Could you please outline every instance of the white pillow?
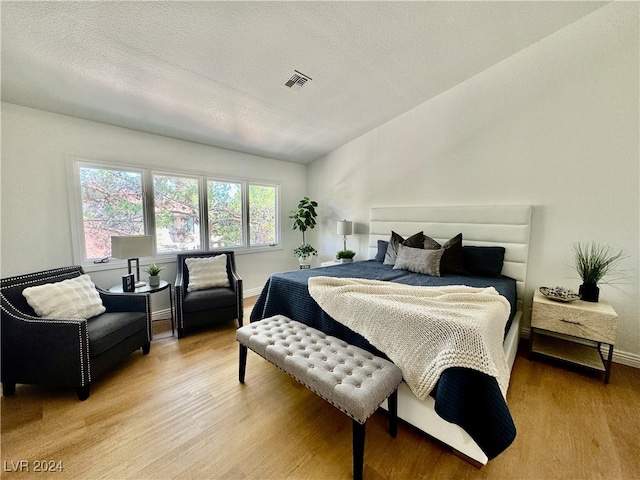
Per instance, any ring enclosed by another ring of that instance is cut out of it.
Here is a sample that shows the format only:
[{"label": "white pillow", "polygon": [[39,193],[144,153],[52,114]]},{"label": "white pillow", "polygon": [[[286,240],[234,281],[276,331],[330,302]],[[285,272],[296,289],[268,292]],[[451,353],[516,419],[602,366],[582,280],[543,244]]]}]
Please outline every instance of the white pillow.
[{"label": "white pillow", "polygon": [[88,274],[83,274],[78,277],[54,283],[50,283],[32,287],[24,288],[22,294],[38,316],[52,318],[78,318],[87,319],[100,314],[106,311],[95,285],[91,280]]},{"label": "white pillow", "polygon": [[227,257],[225,253],[211,257],[205,257],[189,258],[185,259],[189,274],[189,283],[186,291],[190,292],[215,287],[230,287],[226,268],[227,262]]}]

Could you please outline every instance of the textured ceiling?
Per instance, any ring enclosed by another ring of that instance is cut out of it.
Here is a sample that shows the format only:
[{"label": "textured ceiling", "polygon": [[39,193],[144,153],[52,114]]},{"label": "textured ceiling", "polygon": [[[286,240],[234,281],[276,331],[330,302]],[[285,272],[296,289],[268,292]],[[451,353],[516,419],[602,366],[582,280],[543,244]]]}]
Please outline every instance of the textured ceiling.
[{"label": "textured ceiling", "polygon": [[[445,91],[601,7],[600,2],[176,2],[1,2],[2,66],[2,100],[8,102],[105,123],[294,162],[306,164]],[[298,92],[283,86],[296,69],[313,78]]]}]

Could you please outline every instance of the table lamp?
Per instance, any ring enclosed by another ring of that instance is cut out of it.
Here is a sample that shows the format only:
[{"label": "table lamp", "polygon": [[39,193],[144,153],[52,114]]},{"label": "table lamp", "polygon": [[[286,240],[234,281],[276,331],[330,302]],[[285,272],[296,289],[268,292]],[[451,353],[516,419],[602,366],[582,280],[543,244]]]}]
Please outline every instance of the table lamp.
[{"label": "table lamp", "polygon": [[353,230],[353,222],[345,220],[337,222],[337,235],[343,235],[344,245],[344,250],[347,250],[346,246],[347,236],[352,234]]},{"label": "table lamp", "polygon": [[135,288],[147,285],[140,280],[139,257],[148,257],[153,255],[153,249],[152,236],[148,235],[135,235],[133,236],[111,236],[111,256],[115,258],[127,259],[128,265],[128,273],[132,274],[132,260],[136,261],[136,279]]}]

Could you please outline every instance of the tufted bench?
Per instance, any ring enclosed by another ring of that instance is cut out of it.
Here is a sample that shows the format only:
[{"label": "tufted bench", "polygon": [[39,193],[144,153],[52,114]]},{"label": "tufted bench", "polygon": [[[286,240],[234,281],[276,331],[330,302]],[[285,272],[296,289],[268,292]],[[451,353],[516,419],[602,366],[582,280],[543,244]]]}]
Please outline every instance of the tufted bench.
[{"label": "tufted bench", "polygon": [[366,420],[372,415],[384,400],[388,398],[390,434],[395,437],[397,433],[397,388],[403,378],[400,369],[391,362],[306,325],[281,315],[276,315],[239,328],[236,334],[240,347],[239,382],[244,383],[248,348],[264,358],[352,418],[353,430],[353,476],[357,479],[362,478],[365,431]]}]

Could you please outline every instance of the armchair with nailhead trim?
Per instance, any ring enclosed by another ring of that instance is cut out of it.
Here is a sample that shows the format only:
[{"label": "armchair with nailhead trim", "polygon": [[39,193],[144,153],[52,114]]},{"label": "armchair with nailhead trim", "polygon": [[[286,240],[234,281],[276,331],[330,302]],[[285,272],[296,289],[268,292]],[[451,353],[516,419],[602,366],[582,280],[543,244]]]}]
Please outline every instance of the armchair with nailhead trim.
[{"label": "armchair with nailhead trim", "polygon": [[[175,285],[178,339],[184,337],[186,331],[193,328],[206,326],[219,322],[237,319],[239,327],[243,325],[243,281],[236,269],[234,250],[224,251],[200,251],[177,254],[176,279]],[[226,254],[226,271],[229,285],[224,287],[215,287],[194,291],[189,288],[190,280],[189,270],[187,264],[187,259],[213,257]]]},{"label": "armchair with nailhead trim", "polygon": [[96,287],[106,312],[87,319],[75,318],[47,318],[38,316],[22,294],[25,288],[72,279],[84,274],[81,266],[71,266],[1,279],[1,297],[2,357],[1,376],[3,395],[14,395],[17,384],[32,384],[76,387],[79,400],[85,400],[90,396],[90,383],[140,347],[144,355],[150,352],[151,332],[150,297],[146,294],[116,294]]}]

